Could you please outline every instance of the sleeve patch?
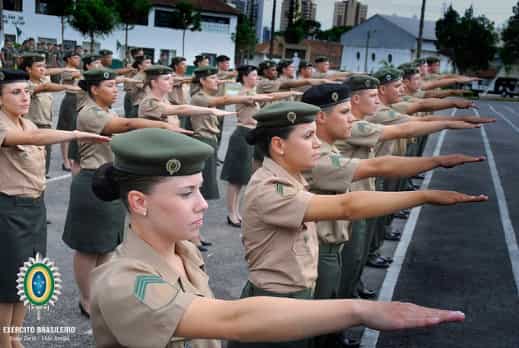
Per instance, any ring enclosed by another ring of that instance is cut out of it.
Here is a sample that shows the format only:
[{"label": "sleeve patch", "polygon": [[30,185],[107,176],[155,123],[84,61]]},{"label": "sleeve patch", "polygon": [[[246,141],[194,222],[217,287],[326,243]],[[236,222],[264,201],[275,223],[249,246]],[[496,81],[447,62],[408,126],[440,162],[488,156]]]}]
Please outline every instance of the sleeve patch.
[{"label": "sleeve patch", "polygon": [[332,166],[336,168],[341,168],[341,162],[340,160],[341,156],[335,155],[330,155],[330,158]]},{"label": "sleeve patch", "polygon": [[156,275],[138,275],[135,280],[134,295],[140,301],[152,309],[159,309],[174,301],[178,294],[179,288],[168,283],[158,276]]},{"label": "sleeve patch", "polygon": [[275,188],[277,193],[281,195],[282,197],[284,194],[284,185],[280,184],[281,183],[276,183],[276,188]]}]

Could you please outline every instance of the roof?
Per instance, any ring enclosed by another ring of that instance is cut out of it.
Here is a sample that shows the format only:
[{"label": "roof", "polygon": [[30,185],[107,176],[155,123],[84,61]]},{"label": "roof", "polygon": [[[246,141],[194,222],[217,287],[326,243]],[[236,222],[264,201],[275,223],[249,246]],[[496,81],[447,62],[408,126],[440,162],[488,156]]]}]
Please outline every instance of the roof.
[{"label": "roof", "polygon": [[[420,21],[418,17],[402,17],[394,15],[377,15],[399,27],[410,34],[416,38],[418,38]],[[436,34],[435,30],[436,26],[436,22],[427,20],[424,21],[423,35],[423,39],[426,40],[436,41]]]},{"label": "roof", "polygon": [[220,0],[152,0],[151,2],[153,6],[158,6],[173,7],[177,4],[183,1],[191,3],[196,9],[209,12],[222,13],[224,14],[239,15],[240,13],[237,9],[227,4]]}]

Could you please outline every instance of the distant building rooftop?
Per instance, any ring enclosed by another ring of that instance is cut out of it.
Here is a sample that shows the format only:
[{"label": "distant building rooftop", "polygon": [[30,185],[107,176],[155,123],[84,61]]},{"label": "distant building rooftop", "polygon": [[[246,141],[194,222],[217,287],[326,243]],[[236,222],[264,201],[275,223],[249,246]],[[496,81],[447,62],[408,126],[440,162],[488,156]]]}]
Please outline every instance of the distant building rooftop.
[{"label": "distant building rooftop", "polygon": [[[419,31],[420,19],[416,17],[404,17],[393,15],[377,15],[384,19],[396,25],[405,31],[417,38],[419,35]],[[436,22],[432,21],[424,20],[423,39],[426,40],[436,41],[436,31],[435,33]]]},{"label": "distant building rooftop", "polygon": [[[220,0],[188,0],[186,1],[193,5],[195,9],[201,10],[209,12],[221,13],[226,14],[239,15],[240,13],[237,9],[233,7],[228,5]],[[186,0],[152,0],[151,2],[153,6],[158,6],[173,7],[177,4],[181,2]]]}]

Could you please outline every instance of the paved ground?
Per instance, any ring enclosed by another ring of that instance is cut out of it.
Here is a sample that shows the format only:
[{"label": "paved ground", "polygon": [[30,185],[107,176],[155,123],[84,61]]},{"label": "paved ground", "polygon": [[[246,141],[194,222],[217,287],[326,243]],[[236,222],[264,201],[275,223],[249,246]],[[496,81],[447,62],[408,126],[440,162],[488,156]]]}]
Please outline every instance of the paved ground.
[{"label": "paved ground", "polygon": [[[423,304],[457,308],[467,312],[467,322],[460,325],[447,325],[428,332],[420,331],[380,335],[377,347],[519,347],[517,328],[519,306],[504,235],[488,165],[480,164],[447,171],[439,170],[434,173],[431,186],[488,194],[492,201],[485,204],[452,208],[425,207],[419,216],[394,294],[394,299],[415,301]],[[61,240],[68,199],[70,180],[61,169],[61,157],[58,146],[53,146],[51,181],[48,185],[46,196],[49,218],[52,222],[48,230],[48,255],[59,267],[64,281],[62,292],[57,304],[37,322],[35,313],[28,313],[25,326],[73,326],[77,333],[70,335],[26,335],[24,344],[28,347],[88,347],[93,345],[89,322],[80,315],[77,305],[78,293],[72,274],[72,252]],[[212,284],[216,297],[228,299],[237,298],[247,277],[240,238],[240,230],[227,225],[225,219],[226,214],[225,199],[210,202],[202,233],[209,240],[215,243],[205,257]],[[500,123],[486,127],[502,183],[505,188],[511,222],[519,221],[518,186],[512,181],[519,165],[512,157],[519,148],[519,133],[501,119]],[[442,153],[463,151],[475,154],[484,153],[480,130],[446,133]],[[516,103],[482,102],[481,114],[492,114],[491,105],[519,127],[519,110]],[[367,269],[364,276],[370,286],[378,288],[382,285],[386,271]],[[224,143],[220,151],[220,158],[224,158],[226,143],[234,125],[233,121],[227,121],[224,132]],[[396,242],[386,242],[384,248],[387,255],[392,254],[397,246]],[[433,136],[427,150],[431,154],[438,138]],[[396,226],[403,227],[404,221],[396,220]],[[225,186],[221,184],[221,195],[225,196]],[[383,287],[392,287],[388,278]],[[374,346],[373,340],[365,346]],[[355,334],[361,335],[361,330],[356,330]],[[412,230],[406,226],[406,233]]]}]

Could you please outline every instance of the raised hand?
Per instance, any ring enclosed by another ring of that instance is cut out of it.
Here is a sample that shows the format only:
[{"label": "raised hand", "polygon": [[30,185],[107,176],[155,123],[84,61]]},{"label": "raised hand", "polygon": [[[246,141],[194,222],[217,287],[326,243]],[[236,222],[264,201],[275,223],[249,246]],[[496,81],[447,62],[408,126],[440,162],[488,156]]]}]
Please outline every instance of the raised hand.
[{"label": "raised hand", "polygon": [[471,123],[477,124],[492,123],[496,122],[496,118],[487,117],[471,116],[463,116],[459,118],[461,121]]},{"label": "raised hand", "polygon": [[477,157],[464,155],[462,154],[451,154],[453,155],[438,156],[439,166],[445,168],[450,168],[461,165],[466,163],[481,162],[485,160],[486,158],[482,156]]},{"label": "raised hand", "polygon": [[223,116],[236,115],[237,113],[237,112],[221,110],[219,109],[212,109],[211,111],[214,116],[219,116],[217,117]]},{"label": "raised hand", "polygon": [[488,197],[485,195],[470,195],[453,191],[431,190],[426,190],[422,192],[426,195],[426,202],[430,204],[437,205],[452,205],[462,203],[470,203],[487,201]]},{"label": "raised hand", "polygon": [[74,130],[75,138],[77,140],[81,140],[85,142],[96,143],[105,143],[110,141],[111,139],[110,137],[99,135],[95,133],[85,132]]},{"label": "raised hand", "polygon": [[469,100],[461,99],[456,99],[455,102],[456,108],[464,109],[471,108],[478,108],[478,107],[475,102]]},{"label": "raised hand", "polygon": [[192,135],[194,132],[177,126],[170,124],[166,124],[166,127],[168,130],[180,133],[188,135]]},{"label": "raised hand", "polygon": [[363,325],[378,330],[399,330],[413,328],[427,327],[449,322],[462,322],[465,318],[464,313],[457,311],[443,310],[419,306],[411,303],[393,302],[381,302],[363,301],[359,306],[360,308]]},{"label": "raised hand", "polygon": [[466,122],[464,121],[450,121],[448,124],[448,129],[466,129],[479,128],[480,126],[479,124]]},{"label": "raised hand", "polygon": [[254,95],[252,98],[254,102],[260,102],[271,101],[273,100],[272,96],[271,96],[267,94],[256,94],[258,95]]}]

